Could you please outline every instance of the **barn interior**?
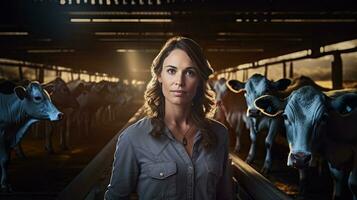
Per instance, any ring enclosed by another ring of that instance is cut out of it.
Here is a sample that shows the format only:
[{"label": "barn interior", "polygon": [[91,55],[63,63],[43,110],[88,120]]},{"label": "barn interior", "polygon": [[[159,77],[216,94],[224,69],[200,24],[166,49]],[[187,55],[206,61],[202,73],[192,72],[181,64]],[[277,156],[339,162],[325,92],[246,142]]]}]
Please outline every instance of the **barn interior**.
[{"label": "barn interior", "polygon": [[[166,40],[174,36],[185,36],[193,39],[199,43],[218,77],[246,80],[254,73],[261,73],[273,79],[286,78],[294,78],[300,75],[310,76],[324,86],[335,89],[341,89],[347,84],[353,85],[357,80],[357,6],[353,0],[325,1],[319,0],[315,1],[303,0],[298,1],[268,0],[235,1],[225,0],[216,1],[211,0],[25,0],[1,0],[0,8],[0,79],[28,79],[46,82],[60,75],[66,82],[79,78],[89,81],[97,81],[104,80],[146,84],[151,77],[150,65]],[[93,157],[102,148],[140,106],[140,101],[131,110],[121,124],[110,129],[114,134],[106,137],[107,141],[93,151]],[[37,188],[27,189],[19,183],[18,187],[27,194],[17,193],[12,195],[4,194],[8,199],[29,198]],[[40,199],[51,199],[57,196],[62,188],[58,187],[50,193],[42,193],[36,197]],[[34,148],[33,138],[26,147],[40,157],[44,155]],[[21,182],[21,178],[14,177],[15,182]],[[73,155],[65,154],[57,160]],[[76,173],[84,168],[85,164],[77,169]],[[94,195],[90,192],[92,199],[99,197]],[[66,186],[72,178],[67,178]],[[43,178],[44,183],[49,180]]]}]

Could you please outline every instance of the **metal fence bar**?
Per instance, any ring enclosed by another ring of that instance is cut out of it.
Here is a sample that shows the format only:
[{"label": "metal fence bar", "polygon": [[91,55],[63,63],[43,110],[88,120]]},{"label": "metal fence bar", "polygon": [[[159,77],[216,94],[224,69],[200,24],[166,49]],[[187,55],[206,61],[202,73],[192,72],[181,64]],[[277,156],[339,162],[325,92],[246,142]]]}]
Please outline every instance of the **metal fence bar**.
[{"label": "metal fence bar", "polygon": [[291,198],[281,191],[276,188],[271,182],[259,173],[249,165],[238,157],[237,155],[231,153],[230,158],[232,161],[233,166],[232,167],[236,169],[235,177],[240,185],[244,191],[244,193],[248,193],[250,197],[255,200],[292,200]]}]

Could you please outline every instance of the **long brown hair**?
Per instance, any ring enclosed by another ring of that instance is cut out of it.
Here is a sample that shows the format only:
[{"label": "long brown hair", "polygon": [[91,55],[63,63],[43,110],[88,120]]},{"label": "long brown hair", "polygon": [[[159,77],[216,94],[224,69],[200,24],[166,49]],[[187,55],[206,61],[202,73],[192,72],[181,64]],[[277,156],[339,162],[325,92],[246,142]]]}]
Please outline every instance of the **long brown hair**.
[{"label": "long brown hair", "polygon": [[203,51],[197,43],[191,39],[177,36],[169,39],[162,48],[159,53],[153,61],[151,68],[152,79],[149,83],[145,92],[146,107],[146,111],[151,120],[154,129],[149,133],[155,137],[159,137],[163,134],[165,126],[164,122],[165,108],[165,98],[162,92],[161,84],[159,83],[158,78],[162,70],[165,58],[175,49],[179,49],[185,51],[190,58],[195,64],[199,76],[200,82],[198,86],[197,91],[192,103],[191,118],[203,135],[203,145],[208,148],[215,146],[216,142],[216,135],[210,130],[210,120],[208,120],[207,115],[213,107],[214,103],[213,96],[214,98],[214,93],[207,86],[207,81],[209,77],[213,72],[213,70],[203,53]]}]

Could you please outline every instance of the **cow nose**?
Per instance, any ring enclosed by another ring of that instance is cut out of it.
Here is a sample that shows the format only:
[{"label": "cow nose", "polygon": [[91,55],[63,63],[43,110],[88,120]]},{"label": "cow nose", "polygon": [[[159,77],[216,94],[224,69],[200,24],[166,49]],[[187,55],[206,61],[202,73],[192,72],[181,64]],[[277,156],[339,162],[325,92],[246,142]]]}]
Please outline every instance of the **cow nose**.
[{"label": "cow nose", "polygon": [[63,119],[64,115],[63,113],[58,113],[58,120],[59,120]]},{"label": "cow nose", "polygon": [[260,112],[259,110],[255,109],[249,109],[248,112],[248,116],[251,117],[255,117],[259,116]]},{"label": "cow nose", "polygon": [[302,168],[303,168],[307,167],[311,159],[311,154],[309,154],[301,152],[299,152],[291,154],[292,164],[293,162],[293,167],[301,169]]}]

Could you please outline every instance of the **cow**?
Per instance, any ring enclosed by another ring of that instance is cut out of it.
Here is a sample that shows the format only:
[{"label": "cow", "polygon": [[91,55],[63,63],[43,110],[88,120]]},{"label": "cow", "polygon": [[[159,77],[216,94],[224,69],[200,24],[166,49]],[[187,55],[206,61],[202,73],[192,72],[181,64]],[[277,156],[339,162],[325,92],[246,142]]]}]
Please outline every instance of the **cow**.
[{"label": "cow", "polygon": [[[50,154],[54,153],[52,142],[52,137],[54,132],[59,132],[60,140],[60,146],[62,150],[68,150],[69,132],[69,124],[71,116],[71,110],[80,107],[76,99],[70,91],[63,79],[57,76],[54,80],[42,85],[43,89],[45,89],[49,94],[52,101],[54,105],[64,113],[64,118],[56,123],[46,121],[42,121],[36,124],[36,130],[35,128],[36,134],[43,130],[39,130],[39,126],[44,127],[45,137],[45,150]],[[17,147],[15,147],[16,152],[19,157],[24,158],[26,157],[23,151],[20,142]]]},{"label": "cow", "polygon": [[98,109],[102,108],[111,104],[119,104],[124,103],[125,99],[119,95],[121,95],[121,93],[117,91],[112,83],[106,81],[102,81],[98,83],[78,81],[73,81],[67,84],[71,89],[73,89],[82,84],[85,89],[77,96],[77,100],[79,104],[79,109],[76,110],[74,114],[76,117],[77,127],[79,128],[79,132],[88,137],[90,126],[94,124],[92,124],[92,118],[96,116]]},{"label": "cow", "polygon": [[267,135],[265,141],[266,154],[263,166],[261,170],[262,174],[267,174],[271,169],[272,164],[272,160],[271,149],[274,142],[275,138],[279,131],[284,131],[283,127],[283,123],[282,119],[278,118],[270,118],[266,116],[260,114],[258,109],[254,105],[254,100],[259,97],[265,94],[270,94],[279,95],[279,93],[287,88],[291,82],[289,79],[281,79],[277,81],[270,81],[265,77],[259,74],[254,74],[244,83],[240,82],[236,80],[231,80],[227,82],[229,89],[236,93],[244,93],[245,98],[247,107],[246,114],[249,123],[251,144],[249,152],[245,162],[252,163],[255,158],[256,150],[256,144],[257,134],[263,131],[267,131]]},{"label": "cow", "polygon": [[57,77],[57,78],[43,85],[44,89],[49,92],[54,105],[65,113],[64,119],[57,123],[50,123],[51,130],[47,130],[45,139],[46,141],[45,146],[45,150],[50,154],[54,153],[52,142],[52,136],[54,131],[58,131],[60,135],[60,146],[63,151],[69,149],[68,144],[70,132],[70,128],[71,114],[73,109],[79,109],[79,104],[74,95],[69,89],[63,79]]},{"label": "cow", "polygon": [[[63,115],[52,103],[48,93],[44,90],[38,82],[30,82],[26,88],[18,86],[7,81],[0,85],[0,163],[1,171],[0,178],[1,191],[10,191],[11,189],[8,183],[7,176],[7,170],[11,149],[15,147],[21,140],[24,136],[28,128],[34,123],[40,120],[45,120],[56,121],[61,119]],[[14,88],[12,93],[8,88]]]},{"label": "cow", "polygon": [[[249,123],[247,118],[245,114],[247,109],[246,103],[245,101],[244,92],[240,92],[236,93],[229,90],[230,84],[225,83],[227,82],[225,78],[218,79],[213,85],[214,90],[216,93],[216,97],[215,99],[217,107],[217,110],[215,114],[215,119],[227,125],[228,128],[233,130],[234,134],[235,134],[236,140],[234,148],[234,152],[239,153],[241,145],[240,142],[240,137],[242,133],[247,129],[249,129]],[[235,80],[230,80],[233,81]]]},{"label": "cow", "polygon": [[260,97],[255,100],[256,107],[264,114],[271,117],[275,117],[279,115],[283,117],[290,151],[286,165],[301,169],[311,166],[314,160],[319,154],[328,161],[330,171],[334,180],[334,199],[344,199],[345,197],[342,191],[344,185],[343,180],[348,180],[348,185],[353,195],[353,199],[357,200],[357,108],[357,93],[340,93],[334,94],[332,93],[328,96],[311,86],[305,86],[291,93],[289,97],[285,99],[281,99],[275,96],[269,95],[265,95]]},{"label": "cow", "polygon": [[102,105],[101,106],[96,113],[99,119],[106,120],[110,121],[114,120],[114,116],[115,114],[114,112],[118,105],[119,107],[123,105],[127,102],[127,99],[125,95],[126,93],[125,89],[126,89],[124,85],[119,82],[115,83],[115,82],[102,81],[101,84],[105,84],[106,92],[103,97]]}]

